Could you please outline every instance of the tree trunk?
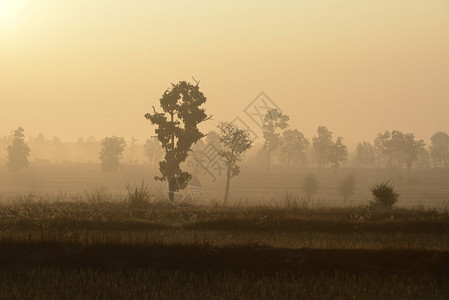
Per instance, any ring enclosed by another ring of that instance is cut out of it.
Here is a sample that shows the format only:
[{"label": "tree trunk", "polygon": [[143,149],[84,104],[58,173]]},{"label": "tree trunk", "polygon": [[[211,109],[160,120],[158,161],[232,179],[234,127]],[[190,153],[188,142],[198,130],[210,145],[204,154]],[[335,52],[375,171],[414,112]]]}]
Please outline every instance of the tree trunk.
[{"label": "tree trunk", "polygon": [[169,179],[169,193],[168,191],[169,200],[172,202],[174,202],[174,197],[176,184],[176,180],[174,176],[170,181]]},{"label": "tree trunk", "polygon": [[267,152],[267,171],[269,171],[270,167],[270,154],[271,150],[270,147],[271,149],[270,145],[268,145]]},{"label": "tree trunk", "polygon": [[227,204],[228,200],[230,186],[231,172],[231,168],[228,168],[226,175],[226,185],[225,189],[224,204],[225,205]]},{"label": "tree trunk", "polygon": [[[173,202],[174,200],[174,196],[177,183],[175,177],[173,177],[169,179],[169,200]],[[175,145],[175,140],[174,142],[175,136],[173,132],[171,135],[171,150],[174,151]],[[172,124],[174,120],[174,114],[175,113],[171,112],[171,120]],[[173,160],[173,157],[172,158]]]}]

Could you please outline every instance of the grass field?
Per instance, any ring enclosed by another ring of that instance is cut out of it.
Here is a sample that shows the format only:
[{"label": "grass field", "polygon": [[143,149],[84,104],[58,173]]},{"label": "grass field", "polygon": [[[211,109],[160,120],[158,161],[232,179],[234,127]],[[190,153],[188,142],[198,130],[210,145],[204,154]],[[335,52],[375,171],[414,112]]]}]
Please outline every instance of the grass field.
[{"label": "grass field", "polygon": [[301,202],[297,205],[290,199],[285,199],[276,206],[229,206],[203,205],[176,207],[158,199],[137,206],[122,200],[107,191],[97,191],[80,195],[60,194],[51,198],[31,194],[17,195],[0,207],[0,298],[10,299],[37,298],[88,298],[226,299],[446,299],[449,295],[449,215],[446,209],[415,208],[377,209],[364,206],[342,207],[313,207]]},{"label": "grass field", "polygon": [[[98,165],[50,165],[32,167],[15,177],[0,168],[0,299],[49,299],[72,298],[123,299],[140,298],[163,299],[449,299],[449,177],[446,170],[413,170],[410,181],[403,170],[341,169],[337,178],[332,170],[325,169],[291,170],[273,169],[269,175],[258,169],[246,169],[232,181],[232,200],[226,208],[220,204],[224,185],[222,176],[215,182],[203,175],[199,175],[203,189],[202,201],[175,206],[162,198],[164,187],[152,180],[156,170],[142,166],[125,166],[121,172],[114,174],[102,174]],[[392,178],[401,194],[396,209],[369,208],[369,188],[372,184]],[[299,189],[300,179],[311,171],[320,181],[319,191],[312,200],[304,200]],[[343,202],[337,191],[338,182],[351,173],[356,177],[355,194],[347,203]],[[125,183],[137,188],[144,179],[151,194],[147,201],[134,203],[128,200]]]},{"label": "grass field", "polygon": [[[300,183],[305,174],[312,173],[319,179],[319,189],[309,206],[324,207],[366,205],[371,198],[369,189],[372,184],[391,179],[401,194],[398,206],[413,208],[419,206],[441,209],[449,204],[449,170],[441,169],[411,170],[410,179],[405,169],[354,169],[342,168],[336,177],[332,169],[295,169],[287,170],[281,167],[273,167],[268,174],[264,169],[243,165],[241,174],[231,180],[231,204],[235,205],[256,206],[261,205],[282,206],[286,193],[301,196]],[[31,166],[16,176],[7,171],[4,167],[0,167],[0,184],[1,196],[4,202],[15,195],[31,192],[54,198],[66,193],[75,196],[84,197],[85,191],[99,190],[103,189],[119,199],[126,194],[125,184],[139,185],[143,179],[156,193],[164,193],[165,185],[153,180],[154,176],[158,174],[158,170],[154,167],[140,165],[125,165],[121,171],[113,174],[102,173],[99,164],[62,165]],[[214,202],[221,203],[224,194],[225,176],[216,176],[216,181],[206,174],[199,172],[194,173],[199,179],[203,188],[203,196],[200,205],[209,205]],[[338,192],[338,183],[351,173],[356,178],[354,194],[345,204]]]}]

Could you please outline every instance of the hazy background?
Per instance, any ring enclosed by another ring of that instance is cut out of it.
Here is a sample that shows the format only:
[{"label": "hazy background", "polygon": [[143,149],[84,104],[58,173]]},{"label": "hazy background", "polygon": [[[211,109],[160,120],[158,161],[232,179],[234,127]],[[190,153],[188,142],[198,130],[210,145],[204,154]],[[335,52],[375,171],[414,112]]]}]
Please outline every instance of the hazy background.
[{"label": "hazy background", "polygon": [[159,1],[75,0],[57,1],[35,0],[0,0],[0,134],[5,135],[22,125],[27,136],[36,136],[39,132],[73,142],[79,137],[117,135],[127,137],[134,136],[142,142],[155,131],[143,117],[158,100],[170,83],[196,78],[208,99],[205,107],[215,118],[203,126],[206,131],[213,129],[219,120],[233,120],[263,90],[291,117],[290,126],[311,137],[319,125],[326,126],[350,145],[362,140],[372,140],[379,131],[396,129],[412,133],[426,141],[437,130],[448,131],[449,125],[449,2],[445,0],[387,0],[365,1],[354,0],[240,1]]}]

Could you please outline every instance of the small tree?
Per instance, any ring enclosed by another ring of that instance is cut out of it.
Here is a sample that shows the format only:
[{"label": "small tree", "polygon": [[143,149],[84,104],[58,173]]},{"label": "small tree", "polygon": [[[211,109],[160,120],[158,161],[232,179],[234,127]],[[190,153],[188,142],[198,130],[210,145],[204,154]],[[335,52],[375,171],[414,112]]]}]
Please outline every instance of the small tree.
[{"label": "small tree", "polygon": [[7,148],[7,166],[10,171],[17,172],[23,168],[27,167],[29,164],[28,157],[30,154],[30,149],[24,140],[25,135],[24,134],[24,129],[21,127],[17,128],[12,134],[12,142]]},{"label": "small tree", "polygon": [[370,205],[374,207],[383,207],[392,208],[397,202],[400,194],[396,192],[393,183],[392,185],[388,179],[388,181],[381,183],[373,185],[370,189],[373,196],[373,201],[370,202]]},{"label": "small tree", "polygon": [[219,139],[222,146],[222,149],[219,150],[219,155],[223,160],[225,164],[226,168],[226,186],[224,200],[224,204],[227,204],[229,193],[230,185],[230,181],[232,177],[239,175],[240,169],[236,162],[241,161],[240,157],[243,152],[251,148],[252,142],[250,139],[250,134],[248,130],[243,130],[238,128],[234,123],[230,122],[220,122],[218,126],[219,132]]},{"label": "small tree", "polygon": [[265,148],[267,156],[267,171],[270,167],[270,160],[272,151],[276,150],[280,144],[280,134],[276,129],[284,129],[288,127],[289,116],[282,114],[279,110],[275,109],[271,109],[266,112],[264,117],[263,126],[263,135],[265,140],[263,148]]},{"label": "small tree", "polygon": [[126,143],[123,137],[112,136],[114,137],[107,137],[102,140],[101,144],[101,148],[99,158],[101,161],[102,170],[105,172],[114,172],[121,167],[120,163]]},{"label": "small tree", "polygon": [[182,189],[186,188],[188,183],[192,176],[187,172],[181,171],[180,164],[186,160],[192,145],[200,139],[204,137],[203,133],[199,131],[198,124],[210,118],[200,106],[206,102],[206,98],[199,88],[198,83],[194,85],[181,80],[178,84],[172,84],[171,89],[167,89],[160,100],[160,105],[163,111],[162,113],[158,113],[153,106],[153,113],[149,113],[145,114],[145,118],[158,127],[155,131],[158,139],[165,151],[165,159],[159,162],[159,168],[162,176],[156,176],[155,180],[168,181],[169,189],[169,200],[174,201],[174,193]]},{"label": "small tree", "polygon": [[347,160],[348,154],[347,146],[342,143],[343,138],[342,137],[338,137],[336,142],[329,148],[329,161],[334,169],[335,171],[335,175],[337,175],[337,171],[339,166],[340,166],[340,162]]},{"label": "small tree", "polygon": [[311,200],[314,194],[317,192],[318,188],[319,181],[317,179],[313,174],[309,173],[308,175],[304,176],[304,177],[301,184],[301,188],[305,195],[307,200]]},{"label": "small tree", "polygon": [[312,153],[315,160],[317,162],[320,169],[329,162],[329,154],[331,146],[334,144],[332,140],[332,132],[327,129],[327,128],[323,126],[319,126],[317,130],[317,136],[312,137]]},{"label": "small tree", "polygon": [[352,175],[350,175],[340,182],[338,189],[340,194],[343,198],[343,201],[346,202],[348,198],[352,196],[354,194],[355,182],[355,177]]}]

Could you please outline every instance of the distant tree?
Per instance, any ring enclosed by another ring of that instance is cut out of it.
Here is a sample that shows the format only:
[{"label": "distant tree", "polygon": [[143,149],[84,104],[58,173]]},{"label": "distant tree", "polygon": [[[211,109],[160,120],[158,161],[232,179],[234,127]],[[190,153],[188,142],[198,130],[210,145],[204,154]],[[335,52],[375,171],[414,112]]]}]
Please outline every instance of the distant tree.
[{"label": "distant tree", "polygon": [[123,137],[112,136],[114,137],[108,137],[104,138],[101,142],[101,148],[99,158],[101,161],[102,170],[105,172],[114,172],[121,167],[120,163],[126,143]]},{"label": "distant tree", "polygon": [[319,168],[327,164],[329,160],[330,149],[334,144],[332,140],[332,132],[327,129],[327,128],[323,126],[319,126],[317,130],[317,136],[312,137],[312,153],[313,157],[318,164]]},{"label": "distant tree", "polygon": [[346,145],[343,144],[343,139],[342,137],[338,137],[336,142],[331,145],[329,149],[329,161],[334,169],[335,171],[335,175],[337,175],[337,171],[339,166],[340,166],[340,163],[346,160],[348,156],[348,151]]},{"label": "distant tree", "polygon": [[394,130],[390,133],[389,130],[382,134],[379,134],[375,140],[375,148],[378,155],[385,155],[387,158],[387,167],[401,167],[405,166],[409,175],[410,169],[416,161],[418,161],[419,157],[425,149],[425,144],[423,140],[416,140],[413,133],[409,133],[405,134],[398,130]]},{"label": "distant tree", "polygon": [[301,189],[304,193],[307,200],[311,200],[314,194],[317,192],[318,188],[319,181],[317,179],[313,174],[309,173],[308,175],[304,176],[302,181],[301,184]]},{"label": "distant tree", "polygon": [[428,169],[432,167],[431,156],[430,151],[426,148],[424,148],[418,156],[418,158],[414,166],[420,169]]},{"label": "distant tree", "polygon": [[243,130],[238,128],[234,123],[230,122],[220,122],[218,126],[219,132],[218,134],[221,145],[221,149],[218,151],[219,155],[223,160],[226,167],[226,186],[224,200],[224,204],[227,204],[229,193],[230,186],[230,182],[231,178],[240,174],[240,169],[237,164],[241,159],[240,157],[243,152],[251,148],[252,142],[250,139],[250,134],[248,130]]},{"label": "distant tree", "polygon": [[425,142],[422,140],[416,140],[413,133],[406,133],[408,134],[403,134],[399,148],[403,154],[407,170],[408,175],[410,175],[410,169],[414,163],[418,161],[419,157],[425,150]]},{"label": "distant tree", "polygon": [[405,136],[402,132],[397,130],[393,130],[391,133],[391,137],[389,141],[390,149],[389,167],[402,167],[407,164],[406,163],[406,158],[405,151],[404,151],[406,147],[405,143]]},{"label": "distant tree", "polygon": [[374,164],[375,160],[375,154],[374,147],[368,142],[361,142],[357,144],[357,145],[355,158],[358,163],[363,166],[371,166]]},{"label": "distant tree", "polygon": [[130,140],[130,163],[133,164],[134,162],[134,156],[137,140],[133,135]]},{"label": "distant tree", "polygon": [[162,176],[156,176],[155,180],[168,181],[169,189],[169,200],[174,201],[174,193],[182,189],[186,188],[189,181],[192,177],[189,173],[181,170],[180,164],[186,160],[193,144],[205,136],[198,130],[198,124],[210,118],[200,106],[206,102],[206,98],[199,88],[198,83],[193,85],[185,81],[181,81],[165,91],[160,100],[160,105],[163,111],[162,113],[158,113],[153,106],[153,113],[149,113],[145,114],[145,118],[158,127],[155,131],[158,139],[165,151],[165,159],[159,162],[159,168]]},{"label": "distant tree", "polygon": [[264,117],[263,126],[263,136],[265,141],[263,146],[266,150],[267,158],[267,171],[270,167],[270,163],[271,153],[275,150],[280,146],[280,133],[276,130],[280,129],[284,129],[288,127],[289,116],[285,115],[276,109],[271,109],[266,112]]},{"label": "distant tree", "polygon": [[219,147],[220,143],[220,138],[219,133],[215,132],[217,131],[211,130],[213,131],[208,132],[205,137],[205,143],[208,144],[214,144],[215,147]]},{"label": "distant tree", "polygon": [[343,201],[346,202],[348,198],[352,196],[354,192],[355,184],[355,177],[352,175],[350,175],[345,178],[345,179],[341,181],[338,187],[339,192],[342,197],[343,197]]},{"label": "distant tree", "polygon": [[54,161],[61,162],[67,161],[68,159],[68,151],[67,147],[64,143],[60,138],[55,136],[51,141],[52,152],[51,155]]},{"label": "distant tree", "polygon": [[24,134],[24,129],[21,126],[12,133],[12,142],[7,148],[7,166],[10,171],[17,172],[22,169],[29,165],[28,157],[30,154],[30,149],[24,140],[25,135]]},{"label": "distant tree", "polygon": [[289,167],[290,163],[298,163],[302,162],[304,164],[306,160],[306,150],[310,147],[310,142],[305,138],[303,134],[296,129],[288,129],[283,132],[282,141],[281,145],[280,152],[287,162],[287,170]]},{"label": "distant tree", "polygon": [[[206,159],[204,155],[203,156],[203,152],[206,148],[206,145],[205,140],[207,139],[207,135],[206,134],[206,138],[201,139],[194,143],[191,148],[192,152],[189,155],[186,161],[187,166],[190,166],[189,171],[192,171],[193,173],[197,173],[201,171],[205,172],[205,165],[207,165]],[[217,151],[218,151],[219,145],[219,139],[217,139],[217,142],[213,142],[216,147]]]},{"label": "distant tree", "polygon": [[145,141],[144,148],[144,152],[145,156],[148,160],[148,161],[151,166],[155,165],[158,161],[164,157],[164,151],[162,147],[158,141],[156,139],[152,138],[153,139],[148,139]]},{"label": "distant tree", "polygon": [[431,140],[430,153],[433,165],[440,168],[445,168],[449,167],[449,134],[440,131],[431,136]]},{"label": "distant tree", "polygon": [[375,154],[378,164],[378,168],[380,168],[383,160],[385,160],[387,166],[391,166],[392,157],[392,153],[393,153],[390,142],[391,134],[388,130],[383,133],[379,133],[375,139],[374,142],[374,148]]}]

